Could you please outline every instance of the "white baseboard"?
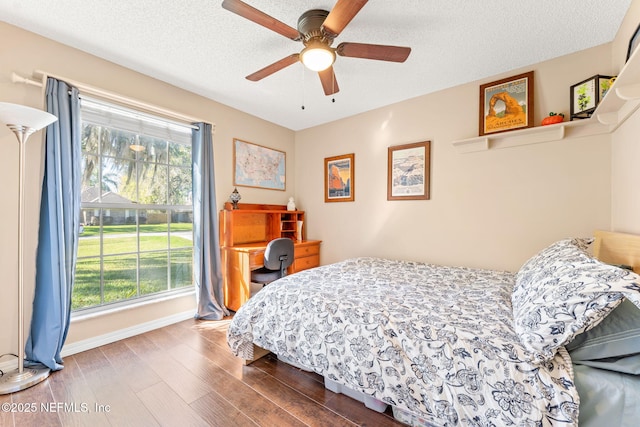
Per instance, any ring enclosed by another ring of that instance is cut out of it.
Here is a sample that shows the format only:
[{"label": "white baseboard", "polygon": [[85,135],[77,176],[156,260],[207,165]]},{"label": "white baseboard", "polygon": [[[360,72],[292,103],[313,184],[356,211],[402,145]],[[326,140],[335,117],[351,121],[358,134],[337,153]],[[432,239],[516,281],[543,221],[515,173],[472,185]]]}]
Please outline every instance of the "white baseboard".
[{"label": "white baseboard", "polygon": [[17,361],[17,357],[13,357],[8,355],[4,357],[3,358],[4,362],[0,363],[0,370],[4,373],[6,373],[11,371],[17,369],[18,366]]},{"label": "white baseboard", "polygon": [[[64,345],[61,354],[63,358],[77,353],[95,348],[156,329],[193,318],[195,313],[192,309],[184,312],[129,327],[91,338]],[[0,363],[0,369],[5,373],[18,368],[17,357],[5,356],[7,360]]]}]

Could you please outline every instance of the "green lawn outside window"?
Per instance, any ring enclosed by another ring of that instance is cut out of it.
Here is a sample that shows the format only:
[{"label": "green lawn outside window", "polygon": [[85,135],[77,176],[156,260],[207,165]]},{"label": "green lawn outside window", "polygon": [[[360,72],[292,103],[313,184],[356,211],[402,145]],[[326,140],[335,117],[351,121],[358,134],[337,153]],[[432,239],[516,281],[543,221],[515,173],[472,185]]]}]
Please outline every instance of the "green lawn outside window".
[{"label": "green lawn outside window", "polygon": [[[153,294],[158,292],[190,286],[192,282],[192,223],[171,223],[171,232],[167,234],[167,224],[140,225],[138,234],[136,224],[124,225],[104,226],[102,243],[104,282],[102,295],[100,291],[100,242],[99,226],[85,226],[80,236],[74,288],[72,298],[72,310],[76,310]],[[138,257],[138,236],[141,250]],[[140,264],[139,279],[137,273],[138,261]]]}]

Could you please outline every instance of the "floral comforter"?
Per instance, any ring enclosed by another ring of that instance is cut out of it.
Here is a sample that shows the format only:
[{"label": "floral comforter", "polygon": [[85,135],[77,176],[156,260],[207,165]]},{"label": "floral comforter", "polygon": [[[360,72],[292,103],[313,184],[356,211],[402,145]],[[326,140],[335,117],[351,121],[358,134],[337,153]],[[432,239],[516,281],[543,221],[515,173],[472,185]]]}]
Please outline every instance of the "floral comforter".
[{"label": "floral comforter", "polygon": [[422,263],[371,258],[356,258],[287,276],[267,286],[237,311],[228,329],[228,343],[235,355],[247,359],[252,358],[255,344],[334,381],[425,418],[435,425],[449,426],[460,425],[481,426],[504,425],[532,426],[577,425],[579,399],[574,385],[570,358],[563,347],[549,363],[535,366],[514,331],[511,301],[515,273],[431,265]]}]

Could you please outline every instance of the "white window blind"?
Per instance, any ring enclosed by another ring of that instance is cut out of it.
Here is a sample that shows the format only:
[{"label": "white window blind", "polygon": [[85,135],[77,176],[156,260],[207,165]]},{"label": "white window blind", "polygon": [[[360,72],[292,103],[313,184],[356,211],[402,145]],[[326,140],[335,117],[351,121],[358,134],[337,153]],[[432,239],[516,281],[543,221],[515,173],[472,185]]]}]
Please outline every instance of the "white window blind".
[{"label": "white window blind", "polygon": [[192,138],[192,130],[198,128],[193,125],[181,123],[164,118],[160,119],[156,117],[115,104],[110,103],[85,96],[81,96],[81,113],[83,121],[97,125],[107,126],[157,138],[190,145]]}]

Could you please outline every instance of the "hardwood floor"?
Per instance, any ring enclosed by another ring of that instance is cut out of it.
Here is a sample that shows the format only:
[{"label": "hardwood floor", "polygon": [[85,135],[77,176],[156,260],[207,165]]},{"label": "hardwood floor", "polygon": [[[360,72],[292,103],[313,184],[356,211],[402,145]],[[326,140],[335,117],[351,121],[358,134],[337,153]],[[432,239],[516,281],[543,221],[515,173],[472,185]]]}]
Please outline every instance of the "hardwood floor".
[{"label": "hardwood floor", "polygon": [[269,355],[248,366],[232,355],[226,344],[226,332],[228,321],[204,322],[189,320],[81,353],[65,357],[64,369],[54,373],[42,383],[17,393],[0,396],[0,426],[26,427],[71,426],[177,426],[403,426],[392,418],[390,408],[383,414],[367,409],[361,402],[325,389],[322,377],[290,366]]}]

